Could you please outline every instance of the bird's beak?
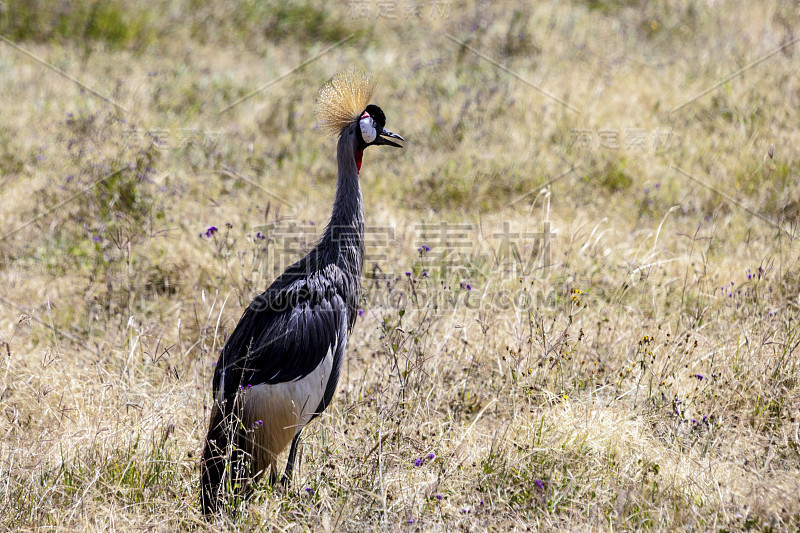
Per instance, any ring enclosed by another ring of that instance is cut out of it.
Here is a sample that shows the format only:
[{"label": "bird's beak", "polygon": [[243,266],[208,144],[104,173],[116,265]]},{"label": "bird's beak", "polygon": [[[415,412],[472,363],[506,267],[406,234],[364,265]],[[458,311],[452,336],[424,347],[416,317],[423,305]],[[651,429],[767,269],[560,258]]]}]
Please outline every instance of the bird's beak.
[{"label": "bird's beak", "polygon": [[377,139],[372,143],[375,145],[386,145],[403,148],[403,146],[393,141],[389,140],[389,138],[393,139],[397,139],[401,141],[406,141],[403,137],[388,130],[383,129]]}]

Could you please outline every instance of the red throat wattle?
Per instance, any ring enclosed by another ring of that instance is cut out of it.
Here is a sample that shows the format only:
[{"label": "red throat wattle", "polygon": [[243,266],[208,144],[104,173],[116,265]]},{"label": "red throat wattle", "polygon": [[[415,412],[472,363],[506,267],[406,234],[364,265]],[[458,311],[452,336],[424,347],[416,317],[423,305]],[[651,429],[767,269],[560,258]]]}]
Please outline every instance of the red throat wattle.
[{"label": "red throat wattle", "polygon": [[358,171],[360,173],[361,166],[362,164],[363,150],[356,150],[355,153],[355,161],[357,165]]}]

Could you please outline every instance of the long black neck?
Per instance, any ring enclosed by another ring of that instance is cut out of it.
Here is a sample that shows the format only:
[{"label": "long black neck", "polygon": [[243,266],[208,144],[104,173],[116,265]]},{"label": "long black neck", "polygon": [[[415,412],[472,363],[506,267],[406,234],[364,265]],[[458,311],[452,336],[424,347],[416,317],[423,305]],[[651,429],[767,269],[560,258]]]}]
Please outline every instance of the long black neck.
[{"label": "long black neck", "polygon": [[338,177],[336,192],[331,218],[320,245],[321,249],[325,251],[330,261],[338,265],[357,287],[360,297],[360,290],[364,251],[364,220],[363,201],[359,178],[359,170],[355,159],[358,148],[357,138],[353,126],[342,132],[339,138],[337,149]]}]

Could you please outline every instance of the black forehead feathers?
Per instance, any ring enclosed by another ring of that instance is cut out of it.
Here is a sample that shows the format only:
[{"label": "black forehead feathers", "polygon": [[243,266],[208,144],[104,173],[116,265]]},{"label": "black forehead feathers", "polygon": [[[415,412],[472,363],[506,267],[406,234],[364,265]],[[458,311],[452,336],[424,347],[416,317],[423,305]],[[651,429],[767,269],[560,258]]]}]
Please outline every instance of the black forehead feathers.
[{"label": "black forehead feathers", "polygon": [[378,124],[382,127],[385,125],[386,121],[385,115],[383,111],[377,106],[369,103],[365,110],[374,120]]}]

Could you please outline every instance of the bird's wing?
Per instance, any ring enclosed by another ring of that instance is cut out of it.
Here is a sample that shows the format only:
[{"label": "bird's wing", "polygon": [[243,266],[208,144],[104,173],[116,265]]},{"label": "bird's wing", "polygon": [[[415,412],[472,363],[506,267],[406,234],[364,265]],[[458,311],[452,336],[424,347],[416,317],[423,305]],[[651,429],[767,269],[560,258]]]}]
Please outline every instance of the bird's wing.
[{"label": "bird's wing", "polygon": [[240,386],[281,383],[297,380],[312,372],[330,351],[335,354],[339,353],[339,344],[346,342],[348,317],[343,285],[345,276],[336,268],[299,277],[289,282],[275,283],[247,308],[223,349],[216,367],[213,385],[215,398],[231,398]]}]

